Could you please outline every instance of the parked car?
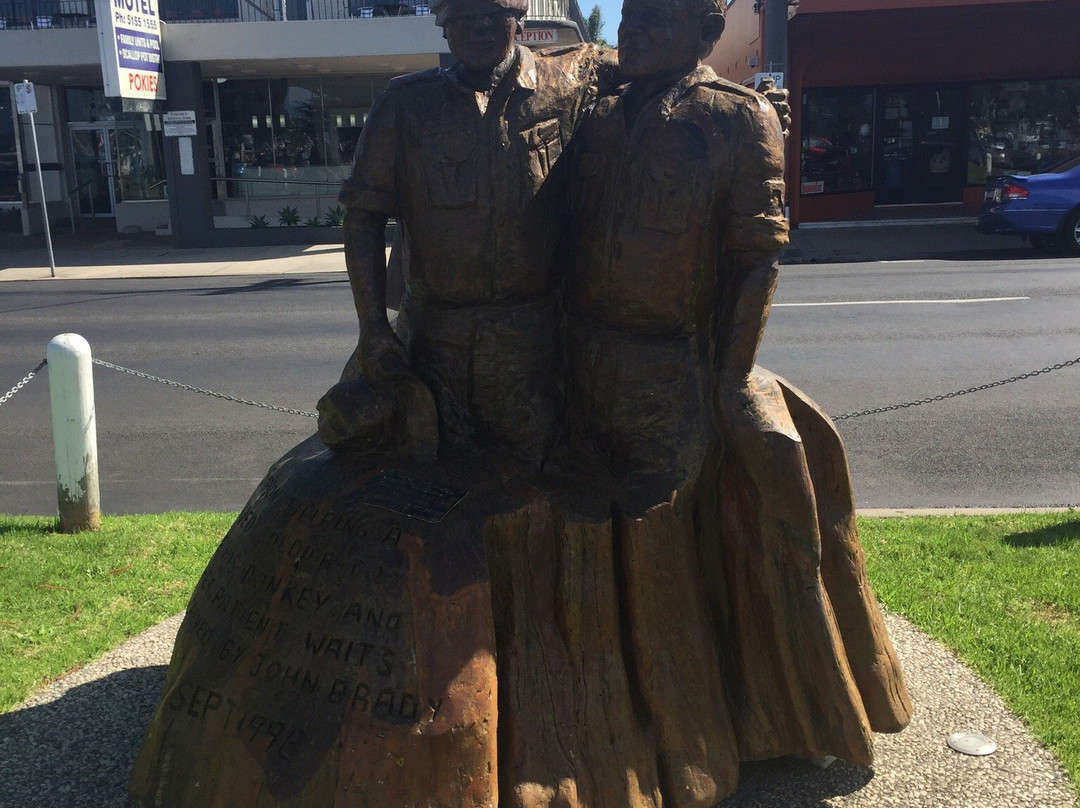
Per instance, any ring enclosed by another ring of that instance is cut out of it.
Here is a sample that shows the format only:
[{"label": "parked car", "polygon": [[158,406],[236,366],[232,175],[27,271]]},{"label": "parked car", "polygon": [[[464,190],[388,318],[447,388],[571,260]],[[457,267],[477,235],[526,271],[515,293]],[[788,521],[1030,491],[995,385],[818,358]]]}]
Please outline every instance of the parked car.
[{"label": "parked car", "polygon": [[987,183],[977,227],[981,232],[989,234],[1018,234],[1024,237],[1039,251],[1063,249],[1072,254],[1080,255],[1080,157],[1074,157],[1044,172],[1025,176],[1008,175],[990,178]]}]

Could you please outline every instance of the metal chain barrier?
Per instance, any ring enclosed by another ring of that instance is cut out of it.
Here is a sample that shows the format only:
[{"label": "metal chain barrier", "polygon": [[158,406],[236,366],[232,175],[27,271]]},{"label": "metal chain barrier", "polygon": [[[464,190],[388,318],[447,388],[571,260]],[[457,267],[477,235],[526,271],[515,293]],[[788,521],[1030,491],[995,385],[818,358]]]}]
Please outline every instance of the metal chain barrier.
[{"label": "metal chain barrier", "polygon": [[0,405],[4,404],[25,386],[47,364],[47,360],[43,359],[37,366],[9,391],[0,398]]},{"label": "metal chain barrier", "polygon": [[1075,359],[1016,376],[982,385],[914,401],[855,412],[847,413],[832,417],[833,422],[869,415],[889,412],[941,401],[969,394],[986,390],[1027,379],[1075,365],[1080,364],[1080,358]]},{"label": "metal chain barrier", "polygon": [[127,368],[97,359],[92,359],[93,364],[130,374],[140,378],[164,384],[175,388],[198,393],[220,399],[257,407],[263,409],[317,419],[318,414],[258,402],[212,391],[162,378]]},{"label": "metal chain barrier", "polygon": [[[942,401],[1024,380],[1080,364],[1080,357],[1037,370],[978,386],[908,402],[833,416],[831,420],[835,422],[876,414],[884,413]],[[311,418],[317,418],[318,414],[259,402],[216,392],[162,378],[97,359],[92,359],[93,364],[130,374],[140,378],[164,384],[175,388],[198,393],[212,397],[269,410]],[[5,403],[24,387],[48,362],[43,359],[38,365],[10,390],[0,398],[0,406]]]}]

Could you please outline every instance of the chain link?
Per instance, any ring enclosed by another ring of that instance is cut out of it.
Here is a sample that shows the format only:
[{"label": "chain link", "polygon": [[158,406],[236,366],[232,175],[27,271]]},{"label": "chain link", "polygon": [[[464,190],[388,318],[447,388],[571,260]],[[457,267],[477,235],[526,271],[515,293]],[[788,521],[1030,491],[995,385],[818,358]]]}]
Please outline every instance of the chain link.
[{"label": "chain link", "polygon": [[982,385],[918,400],[904,403],[848,413],[832,417],[834,422],[875,414],[879,414],[946,400],[973,393],[987,390],[1080,364],[1080,357],[1072,360],[1060,363],[1034,371]]},{"label": "chain link", "polygon": [[[1078,358],[1019,375],[974,387],[903,403],[875,408],[833,416],[831,420],[835,422],[852,419],[868,415],[880,414],[942,401],[1024,380],[1080,364],[1080,356]],[[216,392],[162,378],[97,359],[92,359],[93,364],[130,374],[143,379],[224,400],[278,412],[316,419],[318,414],[259,402]],[[39,371],[47,365],[47,359],[43,359],[38,365],[10,390],[0,398],[0,407],[8,401],[36,376]]]},{"label": "chain link", "polygon": [[17,384],[10,390],[0,398],[0,405],[4,404],[25,386],[47,363],[47,359],[43,359],[38,365]]},{"label": "chain link", "polygon": [[212,391],[158,377],[110,363],[99,359],[92,359],[94,364],[133,375],[140,378],[164,384],[176,388],[198,393],[220,399],[252,406],[273,411],[317,419],[318,414],[258,402]]}]

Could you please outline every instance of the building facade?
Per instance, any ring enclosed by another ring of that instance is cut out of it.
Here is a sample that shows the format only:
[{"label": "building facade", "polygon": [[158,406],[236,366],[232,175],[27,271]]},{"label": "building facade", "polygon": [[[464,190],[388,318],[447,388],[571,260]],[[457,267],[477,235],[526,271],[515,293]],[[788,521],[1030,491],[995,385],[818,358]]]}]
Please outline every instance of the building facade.
[{"label": "building facade", "polygon": [[[887,217],[895,206],[924,206],[931,212],[973,214],[979,206],[988,175],[1035,173],[1080,153],[1080,53],[1072,32],[1080,31],[1080,1],[1063,0],[801,0],[796,4],[788,3],[788,47],[785,84],[792,96],[793,124],[788,150],[788,195],[793,223]],[[727,79],[750,84],[755,73],[769,68],[762,53],[763,4],[778,0],[729,0],[727,31],[708,61]]]},{"label": "building facade", "polygon": [[[126,111],[121,99],[105,95],[94,0],[0,0],[0,226],[34,232],[43,227],[36,171],[40,162],[50,220],[114,219],[119,233],[145,229],[169,234],[182,246],[222,245],[287,237],[276,227],[287,218],[298,225],[335,219],[337,187],[348,171],[357,142],[374,99],[394,76],[452,63],[446,43],[425,1],[401,0],[160,0],[161,50],[167,97],[148,112]],[[576,0],[534,0],[519,41],[538,47],[580,43],[585,26]],[[16,114],[12,84],[27,79],[34,82],[39,110],[35,117],[41,159],[34,157],[28,116]],[[194,112],[195,128],[189,138],[168,136],[168,111]],[[271,228],[251,228],[261,216]]]}]

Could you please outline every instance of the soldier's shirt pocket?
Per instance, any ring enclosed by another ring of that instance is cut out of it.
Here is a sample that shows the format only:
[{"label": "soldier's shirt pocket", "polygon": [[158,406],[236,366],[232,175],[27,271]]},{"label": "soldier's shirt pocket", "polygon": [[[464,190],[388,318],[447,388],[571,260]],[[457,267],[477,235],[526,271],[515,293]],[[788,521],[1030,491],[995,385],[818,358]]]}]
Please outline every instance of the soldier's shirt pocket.
[{"label": "soldier's shirt pocket", "polygon": [[534,178],[543,179],[549,172],[561,154],[563,149],[561,126],[559,119],[553,119],[539,123],[523,131],[523,135],[528,150],[531,174]]},{"label": "soldier's shirt pocket", "polygon": [[578,207],[590,207],[598,202],[604,194],[605,173],[604,168],[605,163],[603,154],[591,151],[586,151],[577,156],[572,183],[573,203]]},{"label": "soldier's shirt pocket", "polygon": [[707,175],[708,167],[706,162],[670,152],[661,152],[650,157],[642,168],[638,193],[636,221],[639,227],[672,234],[682,234],[688,230],[692,218],[704,203],[699,198],[699,190],[704,184],[703,177]]},{"label": "soldier's shirt pocket", "polygon": [[477,201],[478,171],[475,134],[458,128],[434,133],[432,137],[425,139],[422,164],[430,204],[436,208],[460,208],[475,205]]}]

